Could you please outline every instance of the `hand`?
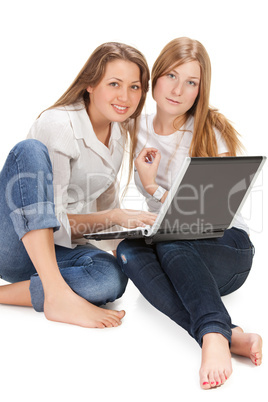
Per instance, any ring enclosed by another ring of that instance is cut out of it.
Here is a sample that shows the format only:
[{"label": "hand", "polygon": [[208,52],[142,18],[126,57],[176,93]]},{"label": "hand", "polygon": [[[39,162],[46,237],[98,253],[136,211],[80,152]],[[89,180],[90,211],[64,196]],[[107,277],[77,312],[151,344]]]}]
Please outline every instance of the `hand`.
[{"label": "hand", "polygon": [[113,223],[127,228],[146,227],[144,226],[148,225],[152,226],[157,216],[158,215],[150,212],[137,210],[125,209],[114,209],[112,212],[112,219]]},{"label": "hand", "polygon": [[156,178],[161,156],[160,152],[155,148],[144,148],[137,157],[135,161],[135,166],[137,170],[142,184],[146,191],[152,196],[158,187],[158,185],[156,182]]}]

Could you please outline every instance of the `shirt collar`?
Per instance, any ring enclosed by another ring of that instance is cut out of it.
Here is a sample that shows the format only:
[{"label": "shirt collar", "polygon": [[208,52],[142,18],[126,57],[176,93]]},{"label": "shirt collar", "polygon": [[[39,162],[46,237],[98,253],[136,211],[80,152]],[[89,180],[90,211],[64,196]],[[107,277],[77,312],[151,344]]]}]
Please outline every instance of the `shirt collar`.
[{"label": "shirt collar", "polygon": [[84,140],[86,146],[97,152],[100,156],[113,165],[111,155],[113,151],[114,147],[112,143],[114,141],[118,142],[122,140],[122,134],[118,123],[112,123],[111,130],[111,135],[108,148],[102,143],[98,139],[93,129],[90,119],[88,115],[85,107],[83,103],[78,103],[74,105],[70,105],[65,107],[69,115],[71,122],[75,138]]}]

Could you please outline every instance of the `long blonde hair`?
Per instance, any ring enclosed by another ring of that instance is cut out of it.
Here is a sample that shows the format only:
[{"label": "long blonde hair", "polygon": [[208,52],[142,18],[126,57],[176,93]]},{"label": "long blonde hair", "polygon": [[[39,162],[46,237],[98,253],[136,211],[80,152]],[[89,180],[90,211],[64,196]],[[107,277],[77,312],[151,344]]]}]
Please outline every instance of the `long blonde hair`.
[{"label": "long blonde hair", "polygon": [[[209,106],[209,102],[211,79],[211,66],[210,59],[206,50],[200,42],[186,37],[182,37],[173,40],[165,46],[156,60],[153,66],[151,75],[152,83],[152,94],[158,78],[162,76],[172,69],[190,61],[197,61],[200,66],[201,75],[199,93],[192,108],[187,112],[188,116],[194,116],[194,128],[192,141],[190,147],[189,154],[194,157],[217,156],[218,152],[214,128],[218,129],[226,142],[230,155],[234,156],[243,149],[242,145],[239,139],[239,134],[225,117],[216,109]],[[174,121],[174,127],[176,130],[176,118]]]},{"label": "long blonde hair", "polygon": [[107,63],[118,59],[133,62],[138,66],[140,71],[141,90],[142,92],[140,101],[136,110],[127,120],[120,124],[122,133],[128,138],[129,142],[130,157],[129,160],[129,181],[132,173],[133,155],[136,144],[137,119],[143,108],[149,87],[150,72],[145,58],[142,53],[133,47],[122,43],[114,42],[108,42],[101,45],[95,49],[73,82],[60,98],[50,107],[46,110],[75,104],[75,103],[83,101],[87,109],[90,102],[90,95],[87,90],[88,86],[96,87],[104,75]]}]

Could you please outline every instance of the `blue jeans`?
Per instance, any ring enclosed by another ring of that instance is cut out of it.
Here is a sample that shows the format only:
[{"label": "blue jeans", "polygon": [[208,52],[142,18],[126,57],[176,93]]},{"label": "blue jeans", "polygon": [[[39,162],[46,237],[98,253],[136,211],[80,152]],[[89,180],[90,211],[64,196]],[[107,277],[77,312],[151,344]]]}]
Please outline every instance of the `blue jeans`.
[{"label": "blue jeans", "polygon": [[[54,208],[53,181],[52,167],[47,148],[40,142],[36,140],[25,140],[16,145],[11,151],[0,174],[0,274],[3,279],[12,283],[30,279],[30,288],[32,303],[36,311],[43,311],[44,297],[42,284],[21,240],[24,235],[32,230],[51,228],[58,230],[60,225],[55,215]],[[70,287],[79,295],[95,305],[102,305],[115,300],[123,294],[127,284],[127,278],[122,272],[115,258],[112,255],[88,244],[71,249],[55,245],[56,255],[61,274]]]},{"label": "blue jeans", "polygon": [[254,248],[246,232],[236,228],[228,229],[222,238],[190,241],[162,242],[147,246],[143,240],[125,240],[119,244],[117,252],[119,262],[123,271],[134,283],[143,295],[152,305],[165,314],[188,332],[201,346],[203,336],[208,333],[213,332],[221,333],[231,343],[231,330],[234,326],[228,313],[220,297],[228,294],[239,288],[245,281],[251,268],[254,252]]}]

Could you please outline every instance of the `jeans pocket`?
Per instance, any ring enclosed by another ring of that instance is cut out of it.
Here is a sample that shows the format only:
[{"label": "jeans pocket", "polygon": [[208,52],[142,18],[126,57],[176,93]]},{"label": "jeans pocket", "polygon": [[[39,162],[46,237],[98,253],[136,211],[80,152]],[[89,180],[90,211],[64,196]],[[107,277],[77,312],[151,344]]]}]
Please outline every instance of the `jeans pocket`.
[{"label": "jeans pocket", "polygon": [[246,280],[248,276],[250,271],[246,271],[246,272],[239,273],[234,275],[227,284],[226,284],[219,289],[221,296],[224,296],[229,294],[235,291],[241,287],[244,283]]}]

